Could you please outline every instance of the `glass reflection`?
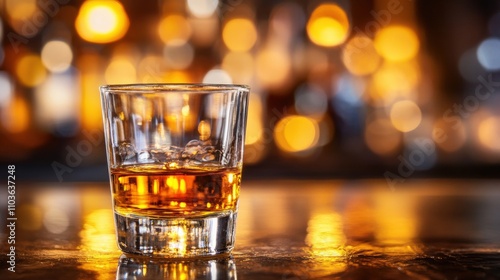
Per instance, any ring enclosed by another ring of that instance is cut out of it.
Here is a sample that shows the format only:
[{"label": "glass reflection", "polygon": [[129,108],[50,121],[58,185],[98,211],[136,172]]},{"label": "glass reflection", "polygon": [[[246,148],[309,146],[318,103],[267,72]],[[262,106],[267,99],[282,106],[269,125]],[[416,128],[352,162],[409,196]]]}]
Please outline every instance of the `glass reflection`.
[{"label": "glass reflection", "polygon": [[96,279],[100,280],[109,279],[109,274],[104,274],[105,271],[114,271],[116,264],[114,261],[119,253],[116,243],[116,237],[114,229],[113,213],[111,209],[96,209],[84,216],[83,227],[79,234],[81,241],[81,245],[77,248],[80,250],[82,258],[80,269],[98,274]]},{"label": "glass reflection", "polygon": [[237,279],[236,266],[232,257],[223,259],[164,260],[136,257],[129,257],[122,255],[119,260],[119,263],[115,279],[181,279],[185,280],[190,279]]}]

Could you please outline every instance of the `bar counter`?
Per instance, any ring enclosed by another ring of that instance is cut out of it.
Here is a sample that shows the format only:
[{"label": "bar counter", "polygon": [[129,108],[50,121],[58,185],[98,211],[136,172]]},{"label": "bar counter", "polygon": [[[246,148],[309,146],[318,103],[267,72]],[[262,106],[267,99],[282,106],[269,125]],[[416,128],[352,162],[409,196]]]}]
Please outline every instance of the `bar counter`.
[{"label": "bar counter", "polygon": [[[16,183],[15,230],[8,227],[7,201],[2,194],[0,218],[1,234],[0,279],[291,279],[500,279],[500,181],[496,180],[409,180],[390,189],[385,180],[293,180],[243,181],[237,224],[236,247],[231,255],[212,259],[167,260],[147,258],[122,254],[116,247],[110,193],[108,183]],[[15,272],[10,272],[8,239],[13,233],[15,241]]]}]

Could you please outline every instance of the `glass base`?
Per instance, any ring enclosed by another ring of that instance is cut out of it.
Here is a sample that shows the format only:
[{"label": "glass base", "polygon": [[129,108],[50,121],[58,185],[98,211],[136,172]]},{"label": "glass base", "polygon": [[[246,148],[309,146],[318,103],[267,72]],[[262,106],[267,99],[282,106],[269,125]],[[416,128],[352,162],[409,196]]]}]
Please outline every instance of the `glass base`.
[{"label": "glass base", "polygon": [[125,216],[115,212],[115,219],[117,231],[118,245],[123,252],[128,253],[162,257],[183,258],[189,257],[210,256],[230,253],[234,246],[235,234],[235,225],[237,212],[229,211],[225,211],[215,215],[202,217],[164,218],[131,215]]}]

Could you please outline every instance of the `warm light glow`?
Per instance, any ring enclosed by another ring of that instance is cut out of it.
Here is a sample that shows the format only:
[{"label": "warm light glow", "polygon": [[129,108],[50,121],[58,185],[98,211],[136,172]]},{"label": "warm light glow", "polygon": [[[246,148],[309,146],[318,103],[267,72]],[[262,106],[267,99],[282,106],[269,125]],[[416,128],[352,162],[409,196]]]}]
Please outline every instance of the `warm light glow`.
[{"label": "warm light glow", "polygon": [[83,228],[80,232],[83,252],[87,252],[91,253],[93,257],[97,257],[100,255],[95,252],[117,252],[115,231],[114,227],[113,212],[111,209],[97,209],[84,217],[84,221]]},{"label": "warm light glow", "polygon": [[136,185],[137,191],[135,192],[139,195],[144,195],[148,193],[148,177],[146,176],[137,176],[137,180]]},{"label": "warm light glow", "polygon": [[179,190],[182,194],[185,194],[187,190],[186,187],[186,183],[185,179],[180,179]]},{"label": "warm light glow", "polygon": [[257,32],[255,27],[252,21],[248,19],[239,18],[235,18],[227,22],[224,27],[222,33],[223,40],[228,49],[232,51],[248,51],[253,47],[256,42],[257,38]]},{"label": "warm light glow", "polygon": [[47,72],[44,67],[42,61],[38,55],[29,54],[21,57],[18,61],[16,67],[16,74],[17,78],[20,82],[26,86],[31,87],[37,86],[44,81],[47,75]]},{"label": "warm light glow", "polygon": [[41,58],[43,63],[47,69],[53,72],[63,72],[69,68],[71,64],[73,58],[73,54],[70,46],[66,42],[54,40],[55,41],[50,41],[44,45],[41,54]]},{"label": "warm light glow", "polygon": [[317,144],[319,137],[319,128],[317,122],[313,119],[302,116],[289,116],[280,120],[276,125],[274,132],[274,138],[278,147],[282,150],[288,152],[300,152],[312,148]]},{"label": "warm light glow", "polygon": [[395,153],[400,146],[402,141],[402,137],[401,133],[394,128],[391,123],[389,119],[385,118],[377,118],[373,119],[370,119],[366,126],[364,137],[365,142],[369,149],[375,153],[381,155],[389,155]]},{"label": "warm light glow", "polygon": [[371,97],[374,99],[382,99],[387,103],[391,103],[399,97],[408,98],[412,98],[416,88],[420,80],[420,70],[416,62],[409,61],[402,63],[386,63],[377,71],[373,75],[373,79]]},{"label": "warm light glow", "polygon": [[[306,240],[305,241],[307,245],[311,247],[311,251],[315,256],[328,257],[341,257],[346,256],[346,251],[344,247],[346,240],[343,230],[342,216],[337,213],[331,212],[333,213],[328,213],[314,214],[311,218],[308,223]],[[345,263],[343,267],[345,268]]]},{"label": "warm light glow", "polygon": [[232,173],[230,173],[227,175],[228,183],[232,184],[234,180],[235,175]]},{"label": "warm light glow", "polygon": [[391,192],[385,192],[375,197],[375,219],[376,227],[375,236],[377,240],[383,244],[405,244],[412,241],[416,237],[418,228],[418,219],[415,212],[413,210],[418,208],[412,204],[411,196],[407,193]]},{"label": "warm light glow", "polygon": [[418,105],[412,101],[406,100],[404,101],[400,101],[394,104],[391,109],[390,114],[391,123],[392,123],[394,127],[400,131],[404,132],[408,132],[414,130],[420,123],[422,119],[422,114],[420,109]]},{"label": "warm light glow", "polygon": [[136,69],[131,61],[125,58],[119,57],[120,58],[113,59],[106,69],[105,72],[105,79],[107,84],[125,84],[136,83],[137,79]]},{"label": "warm light glow", "polygon": [[257,78],[264,87],[277,88],[281,86],[286,82],[289,77],[291,70],[291,60],[289,55],[287,51],[278,47],[267,47],[259,51],[256,60],[256,74]]},{"label": "warm light glow", "polygon": [[200,136],[200,140],[204,141],[209,139],[211,134],[211,126],[209,122],[204,120],[202,120],[198,125],[198,132]]},{"label": "warm light glow", "polygon": [[12,100],[10,104],[6,109],[4,114],[1,116],[3,125],[9,133],[19,133],[25,131],[29,128],[30,116],[30,110],[29,106],[27,102],[23,97],[15,96]]},{"label": "warm light glow", "polygon": [[375,47],[381,56],[390,61],[406,61],[415,57],[419,50],[419,39],[413,30],[408,27],[395,25],[393,26],[386,27],[377,32],[375,39]]},{"label": "warm light glow", "polygon": [[35,0],[5,0],[4,2],[6,14],[12,19],[15,20],[25,20],[34,14],[37,10],[37,1]]},{"label": "warm light glow", "polygon": [[233,82],[237,83],[246,84],[250,83],[253,77],[254,73],[254,60],[251,54],[247,52],[228,52],[224,57],[221,65],[222,69],[228,72],[233,78]]},{"label": "warm light glow", "polygon": [[26,22],[34,17],[38,10],[37,4],[37,0],[4,0],[4,4],[0,0],[0,6],[5,5],[1,8],[5,8],[2,14],[7,16],[6,18],[17,33],[23,36],[30,36],[30,38],[36,35],[42,28],[26,28]]},{"label": "warm light glow", "polygon": [[187,0],[187,7],[191,14],[192,14],[197,17],[204,18],[209,17],[214,14],[219,4],[219,0]]},{"label": "warm light glow", "polygon": [[190,76],[187,72],[180,70],[171,70],[173,71],[168,71],[164,74],[162,79],[158,80],[156,81],[158,82],[173,83],[188,83],[192,82],[192,80]]},{"label": "warm light glow", "polygon": [[343,49],[342,54],[342,60],[348,71],[355,75],[365,75],[373,73],[379,67],[381,59],[376,51],[371,39],[365,36],[357,35],[348,41]]},{"label": "warm light glow", "polygon": [[129,19],[121,3],[117,1],[108,0],[106,1],[84,1],[76,18],[75,27],[78,33],[84,40],[95,43],[109,43],[121,39],[127,32],[129,25]]},{"label": "warm light glow", "polygon": [[0,71],[0,108],[7,106],[10,102],[13,95],[13,83],[9,74],[5,72]]},{"label": "warm light glow", "polygon": [[57,128],[57,126],[66,122],[76,121],[80,116],[79,107],[80,95],[79,88],[75,87],[76,79],[73,75],[65,73],[59,74],[52,74],[39,86],[35,89],[34,98],[36,120],[40,126],[49,129]]},{"label": "warm light glow", "polygon": [[331,47],[341,44],[345,41],[349,33],[349,21],[345,12],[342,8],[335,4],[322,4],[314,10],[307,24],[307,33],[312,42],[320,46]]},{"label": "warm light glow", "polygon": [[478,129],[478,136],[481,144],[490,150],[494,152],[500,152],[500,117],[488,117],[480,122]]},{"label": "warm light glow", "polygon": [[184,105],[181,110],[182,116],[185,117],[189,116],[190,108],[190,106],[188,105]]},{"label": "warm light glow", "polygon": [[163,18],[160,22],[158,28],[158,33],[162,41],[166,44],[173,40],[177,41],[179,43],[185,43],[190,38],[192,30],[190,25],[186,18],[181,15],[173,14],[175,15],[170,15]]}]

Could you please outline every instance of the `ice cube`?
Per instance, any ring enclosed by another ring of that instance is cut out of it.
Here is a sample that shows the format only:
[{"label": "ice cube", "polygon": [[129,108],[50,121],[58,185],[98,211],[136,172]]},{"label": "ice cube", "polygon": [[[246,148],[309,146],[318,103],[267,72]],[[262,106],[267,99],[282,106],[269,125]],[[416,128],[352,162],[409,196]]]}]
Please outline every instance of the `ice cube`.
[{"label": "ice cube", "polygon": [[135,148],[131,143],[127,142],[123,142],[119,145],[118,149],[118,153],[120,156],[123,162],[132,160],[134,159],[136,155]]},{"label": "ice cube", "polygon": [[167,161],[167,152],[163,151],[165,150],[154,149],[150,151],[151,157],[155,162],[159,163],[163,163]]},{"label": "ice cube", "polygon": [[141,163],[149,163],[155,161],[152,158],[151,154],[147,151],[143,151],[139,153],[138,157],[138,161]]},{"label": "ice cube", "polygon": [[170,147],[166,152],[165,154],[166,158],[167,161],[172,160],[176,160],[180,159],[181,155],[181,154],[183,151],[183,149],[179,147],[175,146],[170,146]]}]

